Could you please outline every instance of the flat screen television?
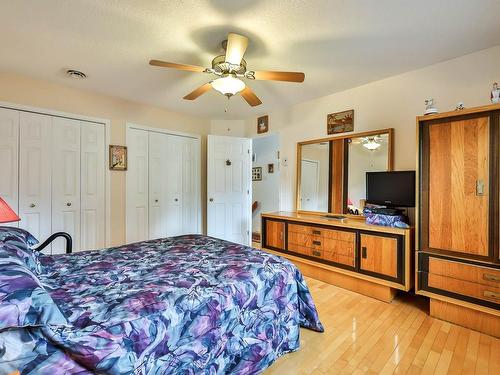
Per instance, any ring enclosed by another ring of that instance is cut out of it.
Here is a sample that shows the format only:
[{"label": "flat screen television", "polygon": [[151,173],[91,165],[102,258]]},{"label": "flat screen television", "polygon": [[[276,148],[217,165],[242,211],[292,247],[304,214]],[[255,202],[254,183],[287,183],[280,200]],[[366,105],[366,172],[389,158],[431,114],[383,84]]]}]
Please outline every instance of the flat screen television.
[{"label": "flat screen television", "polygon": [[371,204],[382,205],[390,207],[415,207],[415,171],[392,171],[388,172],[366,172],[366,202]]}]

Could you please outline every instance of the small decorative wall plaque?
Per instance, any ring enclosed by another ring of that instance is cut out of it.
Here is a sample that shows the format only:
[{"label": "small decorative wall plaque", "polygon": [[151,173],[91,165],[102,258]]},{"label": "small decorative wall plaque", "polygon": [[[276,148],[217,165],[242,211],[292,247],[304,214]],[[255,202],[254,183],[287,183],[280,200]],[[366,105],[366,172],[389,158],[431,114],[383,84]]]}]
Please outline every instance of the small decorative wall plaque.
[{"label": "small decorative wall plaque", "polygon": [[109,170],[127,171],[127,146],[109,145]]},{"label": "small decorative wall plaque", "polygon": [[266,116],[262,116],[257,119],[257,133],[260,134],[268,132],[269,119],[267,114]]},{"label": "small decorative wall plaque", "polygon": [[354,130],[354,110],[349,110],[341,112],[329,114],[327,116],[327,132],[330,136],[330,134],[335,134],[347,132],[350,132]]},{"label": "small decorative wall plaque", "polygon": [[252,170],[252,181],[261,181],[262,179],[262,167],[253,167]]}]

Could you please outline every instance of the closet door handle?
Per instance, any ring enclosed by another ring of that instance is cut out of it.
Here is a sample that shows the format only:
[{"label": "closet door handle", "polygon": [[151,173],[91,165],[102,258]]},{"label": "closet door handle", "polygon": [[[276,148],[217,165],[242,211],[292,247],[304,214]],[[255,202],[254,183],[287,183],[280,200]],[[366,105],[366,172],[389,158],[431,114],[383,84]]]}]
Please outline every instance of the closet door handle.
[{"label": "closet door handle", "polygon": [[67,206],[69,207],[73,204],[71,202],[67,202],[66,205]]},{"label": "closet door handle", "polygon": [[31,208],[33,208],[37,206],[33,203],[32,203],[28,206]]}]

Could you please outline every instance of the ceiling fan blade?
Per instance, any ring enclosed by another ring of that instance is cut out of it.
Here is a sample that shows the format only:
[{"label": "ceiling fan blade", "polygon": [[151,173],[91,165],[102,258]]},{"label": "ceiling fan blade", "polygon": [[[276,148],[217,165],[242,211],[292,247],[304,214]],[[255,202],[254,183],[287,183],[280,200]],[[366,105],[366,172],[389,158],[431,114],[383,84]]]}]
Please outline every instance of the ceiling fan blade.
[{"label": "ceiling fan blade", "polygon": [[251,89],[247,86],[245,89],[240,92],[241,96],[245,99],[248,104],[253,107],[262,104],[262,102],[260,100]]},{"label": "ceiling fan blade", "polygon": [[211,89],[212,86],[211,86],[210,82],[207,83],[199,87],[184,97],[183,99],[189,100],[193,100],[198,98],[198,97],[202,95]]},{"label": "ceiling fan blade", "polygon": [[301,72],[289,72],[267,71],[255,71],[254,75],[256,80],[272,80],[276,81],[299,82],[303,82],[305,78],[305,74]]},{"label": "ceiling fan blade", "polygon": [[229,33],[228,36],[227,45],[226,49],[225,62],[235,65],[240,65],[241,61],[246,50],[248,45],[248,38],[238,34],[233,33]]},{"label": "ceiling fan blade", "polygon": [[205,68],[198,66],[174,63],[161,61],[159,60],[150,60],[149,64],[153,66],[157,66],[161,67],[172,68],[180,70],[188,71],[193,72],[204,72]]}]

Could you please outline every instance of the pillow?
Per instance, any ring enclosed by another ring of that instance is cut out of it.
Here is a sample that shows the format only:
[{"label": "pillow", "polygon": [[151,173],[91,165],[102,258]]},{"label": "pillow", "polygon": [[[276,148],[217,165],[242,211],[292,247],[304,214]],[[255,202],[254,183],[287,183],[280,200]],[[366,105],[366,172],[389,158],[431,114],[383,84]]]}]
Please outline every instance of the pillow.
[{"label": "pillow", "polygon": [[39,243],[29,232],[19,228],[7,227],[0,227],[0,258],[6,258],[17,257],[23,260],[26,265],[34,272],[38,274],[42,273],[42,267],[38,256],[38,252],[28,247]]},{"label": "pillow", "polygon": [[57,305],[45,289],[35,274],[29,270],[27,266],[23,264],[16,264],[15,261],[10,262],[0,261],[0,331],[5,329],[17,327],[48,326],[67,326],[68,322]]},{"label": "pillow", "polygon": [[0,226],[0,242],[5,242],[15,240],[17,239],[26,244],[30,247],[35,245],[39,243],[39,242],[32,234],[25,230],[21,228],[4,226]]}]

